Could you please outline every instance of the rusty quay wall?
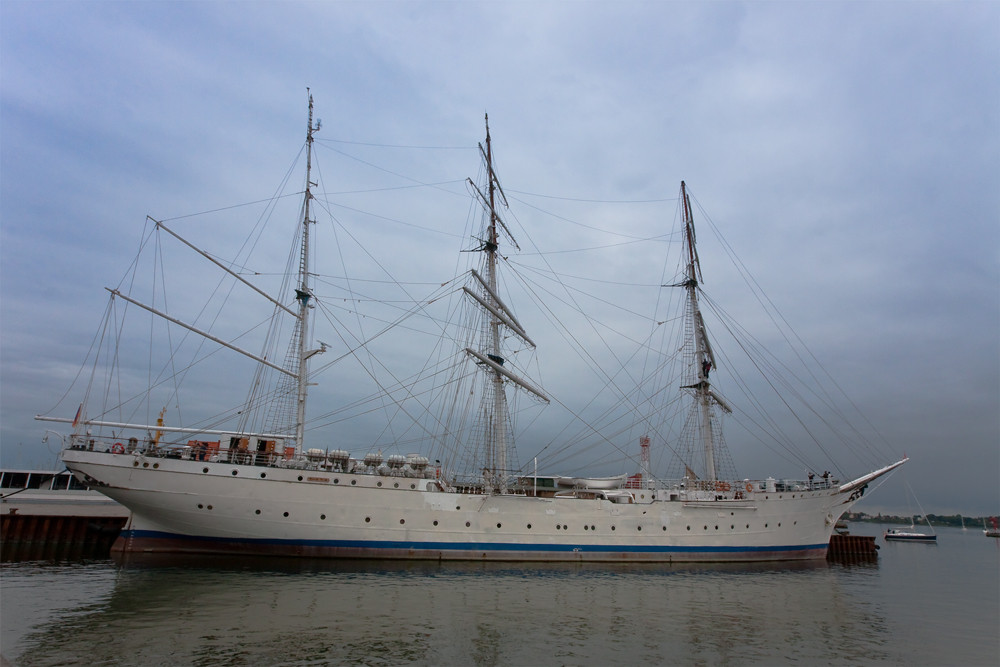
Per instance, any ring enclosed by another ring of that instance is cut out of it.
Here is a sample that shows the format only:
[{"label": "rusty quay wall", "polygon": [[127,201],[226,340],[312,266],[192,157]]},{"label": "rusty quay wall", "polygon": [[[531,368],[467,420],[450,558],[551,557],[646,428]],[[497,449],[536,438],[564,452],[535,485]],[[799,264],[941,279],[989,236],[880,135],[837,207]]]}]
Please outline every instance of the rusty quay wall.
[{"label": "rusty quay wall", "polygon": [[126,517],[90,517],[68,516],[26,515],[8,513],[0,515],[0,561],[7,562],[27,560],[68,560],[86,558],[107,558],[112,544],[125,524]]}]

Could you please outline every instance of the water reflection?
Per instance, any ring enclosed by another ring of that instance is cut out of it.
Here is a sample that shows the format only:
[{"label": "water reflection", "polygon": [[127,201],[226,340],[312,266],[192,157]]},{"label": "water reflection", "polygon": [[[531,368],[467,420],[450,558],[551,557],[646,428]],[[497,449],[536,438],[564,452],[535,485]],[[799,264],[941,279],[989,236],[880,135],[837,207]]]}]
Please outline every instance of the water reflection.
[{"label": "water reflection", "polygon": [[[808,661],[879,658],[889,630],[877,607],[844,590],[838,582],[838,567],[823,563],[699,565],[636,564],[605,566],[571,564],[433,563],[192,558],[133,558],[116,568],[105,564],[106,592],[57,613],[25,638],[16,665],[65,665],[85,655],[91,664],[113,665],[158,664],[222,665],[427,664],[525,665],[530,664],[637,664]],[[73,587],[72,579],[57,568],[40,572],[47,585]]]},{"label": "water reflection", "polygon": [[[563,562],[549,563],[478,561],[417,561],[395,560],[282,558],[267,556],[195,555],[173,554],[139,554],[116,555],[113,562],[122,570],[156,569],[161,570],[178,569],[186,571],[205,570],[213,572],[232,571],[251,571],[261,573],[283,573],[306,574],[329,573],[376,573],[391,574],[444,575],[521,573],[525,576],[536,576],[546,573],[556,575],[575,573],[590,576],[616,576],[620,574],[666,575],[690,573],[710,574],[780,572],[825,570],[832,566],[825,560],[743,563],[648,563],[644,562],[602,563],[581,563]],[[857,564],[877,566],[877,560],[845,560],[836,564]]]}]

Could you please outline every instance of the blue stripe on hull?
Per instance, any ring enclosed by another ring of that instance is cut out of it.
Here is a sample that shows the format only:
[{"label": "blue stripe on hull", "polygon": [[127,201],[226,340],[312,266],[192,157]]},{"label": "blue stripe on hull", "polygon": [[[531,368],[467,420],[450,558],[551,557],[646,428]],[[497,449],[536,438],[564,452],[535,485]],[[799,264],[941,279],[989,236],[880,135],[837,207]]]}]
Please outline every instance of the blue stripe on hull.
[{"label": "blue stripe on hull", "polygon": [[714,560],[718,561],[791,560],[825,557],[828,545],[823,543],[810,545],[753,547],[747,546],[636,546],[572,544],[521,544],[505,543],[318,540],[239,539],[191,536],[144,530],[127,530],[122,532],[111,551],[118,553],[183,553],[265,555],[281,556],[448,560],[568,560],[638,560],[651,561]]}]

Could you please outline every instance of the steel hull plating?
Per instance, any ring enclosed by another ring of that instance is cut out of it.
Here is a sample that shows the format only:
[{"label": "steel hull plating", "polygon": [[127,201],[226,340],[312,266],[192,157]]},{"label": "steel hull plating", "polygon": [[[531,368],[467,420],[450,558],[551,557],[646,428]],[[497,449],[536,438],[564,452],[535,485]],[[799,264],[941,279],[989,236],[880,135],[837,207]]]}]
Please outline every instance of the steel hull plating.
[{"label": "steel hull plating", "polygon": [[228,554],[284,557],[425,560],[544,562],[748,562],[823,559],[826,555],[828,544],[797,547],[748,549],[742,547],[714,548],[692,547],[599,547],[583,544],[539,545],[529,549],[522,545],[509,545],[498,543],[439,543],[387,542],[341,543],[319,540],[304,542],[277,540],[252,541],[188,537],[140,530],[125,530],[112,548],[112,553],[164,553],[222,555]]},{"label": "steel hull plating", "polygon": [[432,479],[272,468],[75,450],[65,451],[65,465],[134,513],[113,550],[125,553],[232,553],[280,556],[453,560],[558,561],[642,561],[651,562],[791,560],[824,558],[835,521],[855,500],[835,488],[784,493],[755,492],[739,500],[687,500],[676,492],[649,489],[635,490],[635,502],[624,504],[601,498],[539,498],[516,495],[489,495],[446,492]]}]

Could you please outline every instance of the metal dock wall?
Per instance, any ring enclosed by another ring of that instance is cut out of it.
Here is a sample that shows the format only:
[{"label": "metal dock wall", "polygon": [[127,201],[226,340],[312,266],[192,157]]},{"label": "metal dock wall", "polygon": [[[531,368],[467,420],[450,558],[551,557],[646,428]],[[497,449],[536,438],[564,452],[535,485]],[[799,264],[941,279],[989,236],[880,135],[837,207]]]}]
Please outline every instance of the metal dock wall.
[{"label": "metal dock wall", "polygon": [[93,517],[2,514],[0,518],[0,561],[7,562],[27,560],[67,560],[85,558],[107,558],[112,544],[125,524],[126,517]]}]

